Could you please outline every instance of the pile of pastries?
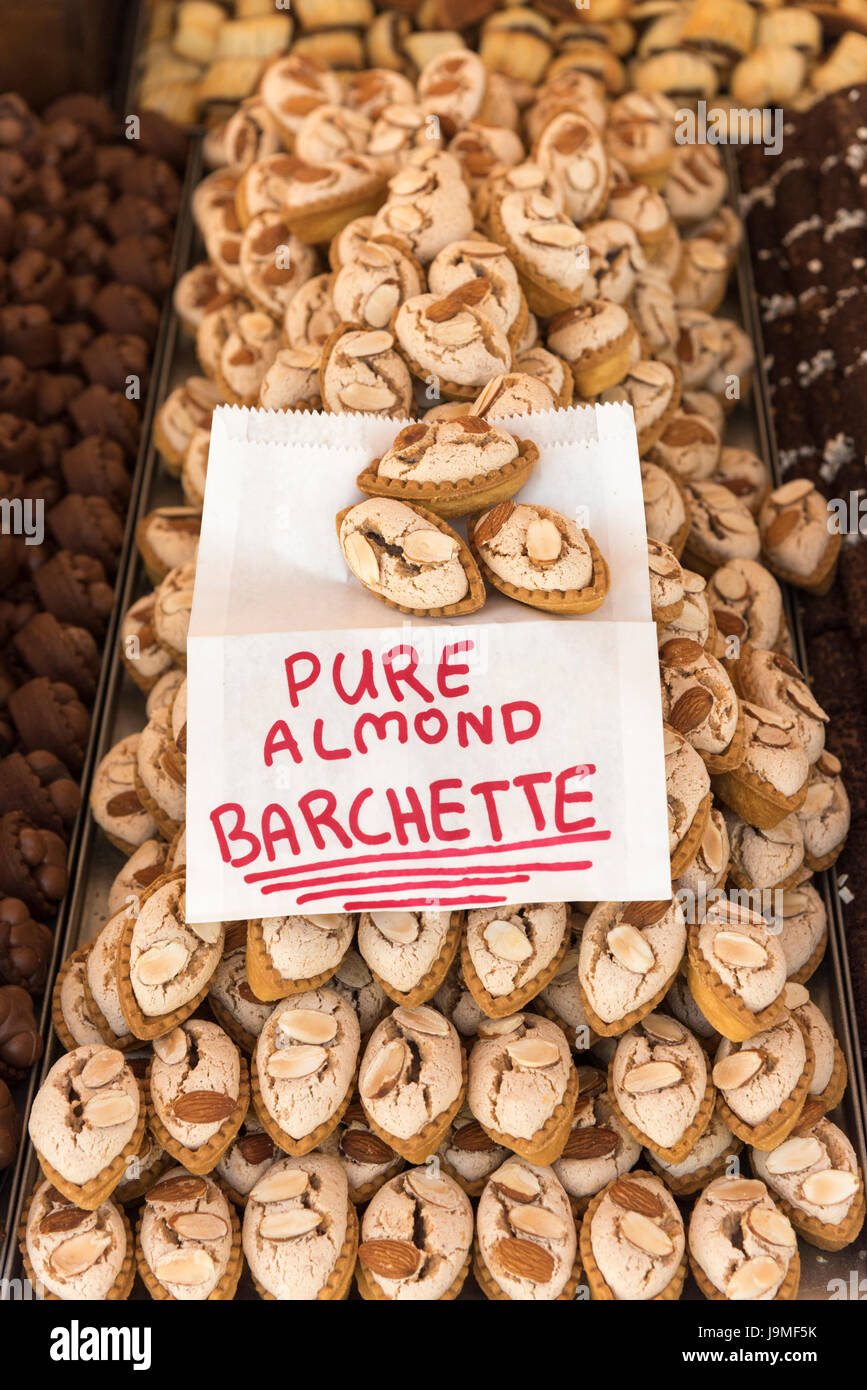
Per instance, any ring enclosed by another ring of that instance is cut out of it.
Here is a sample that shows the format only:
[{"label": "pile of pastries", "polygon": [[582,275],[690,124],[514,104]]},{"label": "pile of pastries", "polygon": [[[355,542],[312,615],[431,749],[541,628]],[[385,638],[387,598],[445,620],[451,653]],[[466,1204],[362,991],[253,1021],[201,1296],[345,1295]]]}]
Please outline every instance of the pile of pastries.
[{"label": "pile of pastries", "polygon": [[[136,541],[152,586],[123,619],[122,659],[143,696],[143,727],[110,750],[93,778],[91,812],[124,861],[111,888],[106,924],[65,962],[54,990],[54,1027],[65,1050],[34,1101],[29,1130],[43,1172],[20,1230],[26,1268],[53,1297],[126,1298],[138,1272],[153,1299],[231,1299],[245,1268],[263,1299],[337,1299],[420,1300],[456,1298],[470,1271],[488,1299],[538,1300],[679,1298],[688,1268],[708,1299],[794,1299],[800,1282],[797,1236],[824,1250],[854,1241],[864,1220],[864,1184],[850,1140],[829,1117],[848,1083],[842,1050],[807,987],[825,952],[829,926],[813,874],[834,862],[848,834],[849,809],[839,761],[825,744],[828,719],[793,660],[780,582],[823,592],[833,579],[840,539],[828,533],[826,501],[806,479],[775,489],[764,461],[724,442],[730,413],[749,391],[753,352],[738,324],[718,315],[742,235],[715,147],[676,144],[673,105],[658,93],[613,94],[581,64],[562,62],[536,88],[508,78],[467,47],[425,61],[415,81],[392,68],[336,74],[306,53],[277,58],[207,150],[216,165],[193,195],[205,257],[177,283],[174,302],[200,366],[159,408],[155,441],[183,496],[143,518]],[[337,537],[350,572],[376,596],[421,616],[449,616],[493,587],[519,601],[579,615],[605,596],[608,569],[589,532],[531,500],[535,451],[522,437],[520,416],[577,403],[622,402],[635,410],[648,534],[648,578],[658,638],[673,895],[667,901],[521,904],[491,910],[339,913],[188,925],[185,915],[186,648],[212,411],[221,402],[283,410],[363,411],[396,421],[392,446],[358,477],[366,501],[347,504]]]},{"label": "pile of pastries", "polygon": [[545,76],[577,67],[602,82],[608,95],[617,96],[630,87],[693,103],[704,100],[724,110],[731,104],[741,107],[809,106],[819,95],[867,80],[867,0],[832,0],[784,5],[771,0],[621,0],[542,0],[531,6],[501,0],[307,0],[151,0],[138,75],[138,102],[185,124],[217,121],[256,90],[268,62],[291,51],[345,72],[381,67],[415,79],[429,59],[462,47],[477,47],[489,69],[519,84],[537,84]]}]

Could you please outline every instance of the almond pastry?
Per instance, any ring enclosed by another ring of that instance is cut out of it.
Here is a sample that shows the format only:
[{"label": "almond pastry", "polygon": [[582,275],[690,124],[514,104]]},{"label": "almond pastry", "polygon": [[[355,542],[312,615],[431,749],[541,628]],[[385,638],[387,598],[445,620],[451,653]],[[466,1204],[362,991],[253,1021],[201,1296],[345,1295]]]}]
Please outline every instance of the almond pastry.
[{"label": "almond pastry", "polygon": [[782,1143],[796,1126],[806,1101],[813,1072],[813,1056],[807,1032],[793,1015],[786,1010],[781,1020],[762,1032],[735,1043],[724,1038],[718,1048],[712,1074],[718,1092],[717,1109],[729,1129],[746,1143],[767,1152]]},{"label": "almond pastry", "polygon": [[374,1029],[364,1053],[359,1070],[358,1085],[360,1099],[372,1131],[410,1163],[420,1163],[437,1150],[463,1100],[466,1088],[465,1063],[458,1036],[452,1024],[432,1006],[425,1005],[412,1009],[400,1005]]},{"label": "almond pastry", "polygon": [[687,1269],[686,1240],[682,1218],[670,1193],[659,1178],[642,1171],[634,1171],[623,1177],[619,1176],[593,1197],[581,1226],[581,1257],[586,1271],[592,1299],[608,1301],[666,1301],[679,1299]]},{"label": "almond pastry", "polygon": [[714,1300],[762,1300],[789,1301],[797,1297],[800,1269],[796,1236],[791,1224],[774,1203],[763,1182],[737,1177],[720,1176],[707,1186],[693,1208],[688,1231],[689,1258],[692,1271],[705,1297]]},{"label": "almond pastry", "polygon": [[469,1269],[473,1230],[473,1213],[467,1196],[457,1181],[446,1174],[433,1172],[426,1168],[412,1168],[389,1180],[372,1198],[363,1216],[356,1276],[362,1299],[378,1301],[450,1301],[458,1297]]},{"label": "almond pastry", "polygon": [[468,522],[468,542],[482,573],[491,585],[508,597],[551,613],[580,615],[595,611],[604,602],[611,584],[607,563],[589,533],[553,509],[530,503],[514,503],[508,499]]},{"label": "almond pastry", "polygon": [[467,547],[451,529],[432,512],[387,498],[372,498],[340,513],[337,519],[338,536],[342,552],[352,573],[368,590],[393,607],[424,616],[450,616],[474,611],[484,604],[484,588],[479,571]]},{"label": "almond pastry", "polygon": [[496,1301],[566,1301],[574,1298],[581,1271],[575,1225],[567,1195],[552,1168],[521,1161],[513,1156],[490,1177],[482,1193],[477,1212],[473,1265],[475,1276],[487,1298]]},{"label": "almond pastry", "polygon": [[148,1193],[137,1223],[137,1258],[138,1270],[152,1299],[163,1301],[231,1301],[235,1294],[243,1263],[240,1228],[237,1218],[216,1183],[209,1177],[189,1175],[182,1167],[168,1171]]},{"label": "almond pastry", "polygon": [[852,1145],[840,1129],[825,1117],[808,1127],[799,1127],[795,1134],[770,1151],[753,1148],[750,1160],[755,1172],[770,1188],[781,1210],[795,1229],[811,1246],[830,1251],[842,1249],[857,1239],[863,1225],[865,1213],[864,1183]]},{"label": "almond pastry", "polygon": [[303,1157],[283,1158],[272,1164],[252,1187],[244,1210],[243,1252],[259,1296],[270,1301],[342,1301],[348,1296],[358,1248],[358,1225],[343,1169],[337,1157],[314,1152]]},{"label": "almond pastry", "polygon": [[519,439],[473,414],[453,419],[409,425],[397,435],[391,447],[358,476],[358,487],[369,496],[396,497],[409,504],[417,503],[443,517],[465,516],[479,507],[502,502],[526,482],[539,455],[535,445]]},{"label": "almond pastry", "polygon": [[42,1181],[27,1202],[21,1222],[19,1244],[27,1278],[41,1289],[41,1297],[50,1301],[122,1301],[129,1297],[135,1276],[134,1243],[129,1223],[122,1209],[113,1201],[107,1199],[94,1210],[78,1209],[48,1181]]},{"label": "almond pastry", "polygon": [[468,1099],[470,1110],[494,1142],[504,1145],[531,1162],[550,1163],[561,1155],[570,1131],[579,1081],[571,1060],[568,1042],[559,1027],[543,1017],[523,1013],[502,1019],[481,1021],[470,1057]]},{"label": "almond pastry", "polygon": [[724,898],[710,904],[702,921],[690,925],[688,933],[688,983],[695,1002],[712,1025],[723,1037],[743,1041],[783,1018],[786,1011],[783,995],[786,978],[786,960],[779,938],[770,931],[768,922],[757,913]]},{"label": "almond pastry", "polygon": [[609,1093],[616,1115],[634,1139],[662,1160],[678,1163],[686,1158],[709,1124],[714,1106],[714,1089],[703,1049],[687,1027],[667,1015],[651,1013],[620,1038],[609,1066]]}]

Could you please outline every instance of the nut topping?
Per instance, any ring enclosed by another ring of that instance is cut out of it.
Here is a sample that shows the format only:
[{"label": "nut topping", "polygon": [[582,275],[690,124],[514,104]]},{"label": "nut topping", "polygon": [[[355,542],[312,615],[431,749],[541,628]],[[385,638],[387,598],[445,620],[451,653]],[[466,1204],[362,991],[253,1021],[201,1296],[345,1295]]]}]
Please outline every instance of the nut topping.
[{"label": "nut topping", "polygon": [[533,1241],[511,1237],[503,1237],[496,1243],[493,1254],[505,1271],[515,1277],[534,1283],[547,1283],[553,1276],[556,1266],[553,1256],[542,1246]]},{"label": "nut topping", "polygon": [[674,1043],[682,1042],[684,1038],[684,1028],[678,1021],[667,1015],[654,1012],[646,1016],[641,1022],[641,1026],[646,1034],[659,1041]]},{"label": "nut topping", "polygon": [[323,1045],[333,1040],[337,1032],[337,1024],[332,1016],[310,1009],[294,1009],[282,1013],[278,1021],[278,1029],[289,1038],[299,1042]]},{"label": "nut topping", "polygon": [[608,932],[606,941],[607,949],[617,962],[631,973],[643,975],[653,968],[655,957],[652,949],[634,925],[622,922]]},{"label": "nut topping", "polygon": [[207,1184],[203,1178],[190,1175],[184,1175],[161,1180],[147,1193],[145,1199],[148,1204],[154,1204],[162,1202],[169,1203],[198,1200],[207,1194]]},{"label": "nut topping", "polygon": [[491,1039],[509,1034],[518,1030],[525,1023],[522,1013],[499,1019],[490,1019],[484,1018],[478,1023],[477,1036],[483,1039]]},{"label": "nut topping", "polygon": [[508,921],[496,918],[486,926],[483,933],[484,940],[491,952],[500,959],[516,963],[527,959],[533,955],[533,947],[519,927]]},{"label": "nut topping", "polygon": [[220,1123],[231,1115],[237,1104],[237,1099],[224,1093],[211,1090],[194,1090],[181,1095],[173,1102],[172,1109],[174,1116],[181,1122],[195,1125]]},{"label": "nut topping", "polygon": [[209,1212],[191,1211],[173,1214],[167,1221],[167,1225],[183,1238],[198,1241],[209,1241],[223,1238],[228,1233],[228,1226],[223,1217]]},{"label": "nut topping", "polygon": [[259,1227],[259,1233],[263,1239],[279,1242],[293,1239],[310,1234],[321,1224],[322,1215],[314,1210],[302,1208],[279,1212],[266,1213],[262,1218]]},{"label": "nut topping", "polygon": [[754,1202],[764,1196],[766,1190],[764,1184],[758,1180],[732,1178],[718,1184],[715,1190],[715,1194],[723,1198],[733,1201],[739,1201]]},{"label": "nut topping", "polygon": [[726,965],[750,969],[763,968],[768,962],[768,953],[762,945],[749,936],[733,931],[720,931],[715,936],[713,942],[713,953]]},{"label": "nut topping", "polygon": [[619,1226],[620,1233],[629,1243],[653,1257],[663,1257],[673,1254],[674,1246],[668,1234],[648,1217],[639,1212],[629,1211],[620,1219]]},{"label": "nut topping", "polygon": [[544,1240],[563,1240],[567,1234],[567,1228],[563,1218],[541,1206],[523,1204],[509,1211],[508,1215],[509,1223],[516,1232],[538,1237]]},{"label": "nut topping", "polygon": [[775,1175],[800,1172],[812,1166],[822,1158],[823,1148],[819,1140],[812,1136],[787,1140],[772,1151],[766,1161],[768,1172]]},{"label": "nut topping", "polygon": [[328,1053],[323,1046],[312,1046],[291,1047],[273,1052],[267,1060],[266,1068],[268,1075],[276,1079],[297,1079],[317,1074],[328,1061]]},{"label": "nut topping", "polygon": [[477,545],[482,545],[490,541],[502,528],[515,508],[515,504],[510,498],[499,503],[486,514],[475,527],[474,538]]},{"label": "nut topping", "polygon": [[623,1077],[624,1090],[633,1095],[649,1094],[679,1084],[683,1079],[681,1069],[674,1063],[667,1061],[650,1061],[631,1068]]},{"label": "nut topping", "polygon": [[409,1050],[404,1038],[395,1038],[383,1048],[368,1070],[364,1082],[359,1087],[360,1093],[365,1099],[374,1100],[382,1098],[394,1088],[409,1062],[410,1058]]},{"label": "nut topping", "polygon": [[361,1263],[375,1275],[390,1280],[402,1280],[410,1277],[416,1273],[422,1263],[422,1255],[415,1245],[406,1241],[390,1239],[378,1239],[361,1242],[358,1251],[358,1257]]},{"label": "nut topping", "polygon": [[540,1038],[528,1037],[507,1045],[508,1054],[514,1066],[532,1069],[543,1069],[555,1064],[560,1059],[560,1051],[554,1042]]},{"label": "nut topping", "polygon": [[714,1065],[712,1077],[714,1085],[724,1090],[732,1090],[740,1088],[756,1076],[763,1066],[763,1057],[758,1051],[742,1050],[732,1053]]},{"label": "nut topping", "polygon": [[651,1218],[662,1218],[665,1214],[665,1208],[659,1196],[645,1185],[626,1178],[622,1178],[615,1181],[609,1189],[609,1195],[614,1203],[628,1211],[638,1213]]},{"label": "nut topping", "polygon": [[536,516],[528,524],[526,535],[526,548],[529,559],[541,568],[555,563],[560,555],[562,547],[562,536],[556,525],[548,518]]},{"label": "nut topping", "polygon": [[611,1156],[615,1153],[619,1141],[617,1133],[603,1126],[579,1126],[570,1133],[562,1154],[562,1158],[579,1160]]},{"label": "nut topping", "polygon": [[122,1091],[113,1090],[100,1092],[89,1099],[82,1108],[82,1115],[86,1122],[94,1128],[101,1129],[109,1128],[127,1122],[135,1116],[138,1109],[135,1098]]},{"label": "nut topping", "polygon": [[447,1210],[452,1210],[456,1207],[458,1199],[452,1184],[440,1178],[431,1177],[419,1170],[414,1170],[407,1175],[406,1184],[419,1200]]},{"label": "nut topping", "polygon": [[504,1196],[519,1203],[531,1202],[541,1193],[541,1184],[535,1173],[517,1162],[511,1162],[500,1169],[493,1180],[494,1187]]},{"label": "nut topping", "polygon": [[140,955],[134,968],[136,976],[142,985],[155,986],[166,983],[176,977],[184,968],[188,962],[190,953],[181,941],[162,941],[155,944]]},{"label": "nut topping", "polygon": [[366,537],[359,530],[349,534],[344,541],[344,551],[347,562],[355,575],[365,585],[376,585],[379,581],[379,564],[376,553]]},{"label": "nut topping", "polygon": [[459,548],[457,540],[453,537],[435,529],[428,530],[416,530],[408,533],[403,542],[404,556],[411,561],[424,564],[443,564],[453,559]]},{"label": "nut topping", "polygon": [[327,932],[331,932],[340,931],[342,924],[342,920],[340,914],[305,914],[304,920],[321,930]]},{"label": "nut topping", "polygon": [[415,915],[409,912],[384,912],[380,911],[369,914],[374,925],[386,939],[396,944],[404,945],[409,944],[416,940],[419,933],[419,923]]},{"label": "nut topping", "polygon": [[356,1127],[347,1129],[340,1140],[340,1148],[348,1159],[362,1164],[385,1165],[394,1162],[395,1154],[378,1136],[367,1130]]},{"label": "nut topping", "polygon": [[164,1255],[158,1262],[154,1271],[158,1279],[163,1283],[194,1287],[202,1284],[212,1277],[214,1266],[212,1258],[208,1252],[200,1248],[179,1248]]},{"label": "nut topping", "polygon": [[682,694],[675,703],[668,716],[668,721],[675,730],[684,735],[696,728],[705,720],[712,710],[714,701],[711,692],[702,686],[695,686]]},{"label": "nut topping", "polygon": [[756,1300],[780,1282],[782,1271],[778,1263],[770,1256],[760,1256],[746,1261],[730,1278],[726,1287],[726,1296],[733,1301]]},{"label": "nut topping", "polygon": [[73,1277],[92,1267],[110,1245],[110,1238],[107,1232],[92,1230],[63,1242],[55,1249],[50,1258],[51,1267],[62,1277]]},{"label": "nut topping", "polygon": [[828,1206],[849,1201],[858,1192],[859,1182],[857,1176],[849,1171],[832,1168],[808,1175],[804,1180],[801,1188],[803,1196],[808,1202],[818,1206]]},{"label": "nut topping", "polygon": [[409,1031],[437,1037],[447,1037],[451,1031],[448,1021],[433,1008],[423,1005],[413,1009],[401,1006],[395,1009],[392,1014],[393,1021],[401,1028]]},{"label": "nut topping", "polygon": [[204,943],[210,945],[215,945],[219,940],[223,925],[219,922],[204,922],[202,923],[186,923],[190,930]]},{"label": "nut topping", "polygon": [[177,1027],[169,1033],[153,1041],[154,1053],[160,1061],[167,1065],[175,1065],[181,1062],[186,1058],[188,1050],[188,1040],[187,1035],[183,1028]]},{"label": "nut topping", "polygon": [[84,1066],[81,1073],[81,1082],[90,1089],[99,1089],[115,1079],[124,1071],[125,1061],[123,1054],[116,1049],[106,1048],[95,1053]]},{"label": "nut topping", "polygon": [[796,1242],[794,1231],[788,1219],[781,1213],[773,1209],[762,1207],[756,1207],[748,1213],[746,1220],[748,1224],[759,1238],[771,1244],[792,1248]]},{"label": "nut topping", "polygon": [[298,1168],[281,1170],[271,1170],[260,1178],[251,1191],[250,1197],[259,1203],[278,1202],[300,1196],[308,1187],[308,1175],[305,1170]]}]

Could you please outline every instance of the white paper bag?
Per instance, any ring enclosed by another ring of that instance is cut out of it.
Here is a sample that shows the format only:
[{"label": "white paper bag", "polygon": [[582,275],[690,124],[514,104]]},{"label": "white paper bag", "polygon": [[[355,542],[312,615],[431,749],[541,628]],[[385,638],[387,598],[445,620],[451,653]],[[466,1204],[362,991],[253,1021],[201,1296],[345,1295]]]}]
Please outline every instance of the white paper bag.
[{"label": "white paper bag", "polygon": [[214,417],[188,655],[187,915],[193,921],[440,903],[447,905],[667,897],[670,884],[656,634],[650,615],[643,502],[632,412],[627,406],[610,406],[541,413],[501,423],[539,446],[541,457],[520,498],[554,508],[586,525],[609,563],[612,584],[604,606],[587,617],[553,617],[492,592],[482,611],[451,621],[408,617],[376,600],[349,573],[337,542],[335,514],[360,498],[354,479],[406,423],[369,417],[218,410]]}]

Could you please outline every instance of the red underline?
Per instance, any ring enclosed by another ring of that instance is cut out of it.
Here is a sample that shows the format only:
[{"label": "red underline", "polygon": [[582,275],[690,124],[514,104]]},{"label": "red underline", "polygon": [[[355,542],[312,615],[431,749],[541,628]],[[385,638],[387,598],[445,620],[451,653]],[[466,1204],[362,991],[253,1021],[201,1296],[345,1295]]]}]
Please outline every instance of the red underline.
[{"label": "red underline", "polygon": [[425,907],[464,906],[468,904],[498,905],[508,903],[506,896],[471,895],[466,897],[454,898],[411,898],[407,899],[367,901],[350,901],[342,903],[342,908],[345,912],[416,907]]},{"label": "red underline", "polygon": [[[399,877],[406,874],[406,868],[375,870],[355,874],[351,871],[331,877],[316,877],[300,880],[294,880],[289,884],[267,884],[259,890],[264,894],[281,890],[287,887],[299,888],[323,886],[344,883],[349,879],[353,884],[362,880]],[[472,872],[500,874],[514,871],[557,872],[564,870],[583,870],[589,867],[590,861],[577,860],[558,863],[533,862],[510,865],[472,865]],[[418,868],[417,873],[423,875],[451,875],[460,871],[455,865],[443,866],[428,866]]]},{"label": "red underline", "polygon": [[[355,856],[308,863],[244,875],[244,881],[251,883],[314,871],[394,861],[413,860],[423,858],[451,858],[483,854],[497,854],[520,850],[527,850],[610,839],[611,831],[585,830],[581,833],[573,833],[517,842],[473,847],[445,847],[441,849],[425,849]],[[595,826],[595,818],[589,817],[577,823],[582,827]]]},{"label": "red underline", "polygon": [[[411,880],[407,882],[387,885],[392,891],[417,891],[424,888],[442,888],[453,889],[476,886],[504,886],[508,884],[529,882],[529,874],[511,874],[497,879],[471,877],[448,880]],[[308,902],[337,897],[356,891],[364,892],[363,888],[356,889],[355,884],[336,889],[320,892],[301,894],[297,899],[298,906]],[[368,891],[375,892],[377,887],[373,886]]]}]

